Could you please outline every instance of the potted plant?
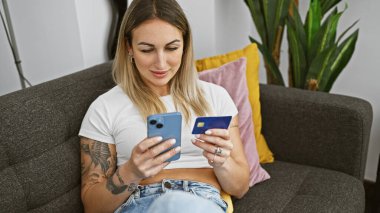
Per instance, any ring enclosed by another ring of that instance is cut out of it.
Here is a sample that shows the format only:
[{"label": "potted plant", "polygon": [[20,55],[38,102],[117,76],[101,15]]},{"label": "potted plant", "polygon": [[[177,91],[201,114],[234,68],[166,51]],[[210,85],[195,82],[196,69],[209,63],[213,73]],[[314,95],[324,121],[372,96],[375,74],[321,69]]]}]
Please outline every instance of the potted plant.
[{"label": "potted plant", "polygon": [[284,32],[286,27],[289,50],[289,68],[288,72],[289,86],[305,89],[329,92],[336,79],[350,60],[355,48],[358,35],[358,29],[346,37],[346,35],[354,26],[357,22],[354,23],[338,37],[337,32],[338,23],[347,6],[343,11],[339,11],[337,6],[342,0],[310,0],[309,8],[304,22],[299,13],[297,0],[244,0],[249,9],[256,28],[261,39],[262,43],[251,37],[250,38],[251,42],[257,43],[259,49],[263,56],[267,75],[267,83],[272,84],[285,85],[279,68],[280,56],[280,50]]}]

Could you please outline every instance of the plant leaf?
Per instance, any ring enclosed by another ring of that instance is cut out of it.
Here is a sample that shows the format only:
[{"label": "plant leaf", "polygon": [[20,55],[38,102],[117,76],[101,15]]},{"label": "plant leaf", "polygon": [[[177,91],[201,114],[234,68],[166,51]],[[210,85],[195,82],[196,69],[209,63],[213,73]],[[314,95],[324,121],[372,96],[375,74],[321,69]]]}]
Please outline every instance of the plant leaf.
[{"label": "plant leaf", "polygon": [[301,28],[297,28],[297,27],[293,20],[289,19],[287,26],[287,33],[289,48],[290,53],[291,57],[290,65],[292,69],[292,80],[293,86],[299,88],[303,88],[304,86],[306,69],[307,63],[306,65],[305,48],[304,50],[305,45],[302,45],[302,44],[300,36],[300,33],[296,31],[304,28],[301,24]]},{"label": "plant leaf", "polygon": [[329,67],[330,68],[329,64],[330,58],[335,48],[334,46],[328,49],[317,55],[310,65],[309,70],[308,70],[305,84],[305,88],[308,88],[310,82],[316,81],[317,86],[317,90],[319,90],[319,86],[321,79],[321,78],[324,74],[324,72],[328,72]]},{"label": "plant leaf", "polygon": [[340,18],[343,13],[344,12],[339,12],[339,13],[332,16],[331,15],[331,19],[328,20],[321,42],[321,44],[319,48],[319,52],[321,52],[331,47],[335,42],[336,38],[337,28],[339,21]]},{"label": "plant leaf", "polygon": [[328,80],[325,82],[321,82],[321,86],[323,90],[324,91],[329,92],[331,89],[333,84],[339,75],[346,66],[350,60],[354,52],[356,44],[358,38],[359,30],[357,30],[353,33],[338,46],[335,51],[330,61],[331,67],[330,72],[326,79]]},{"label": "plant leaf", "polygon": [[302,49],[306,50],[307,42],[306,33],[304,29],[304,25],[303,25],[301,17],[297,8],[295,4],[292,4],[293,10],[293,16],[289,16],[288,19],[291,24],[291,25],[297,34],[299,41],[302,46]]},{"label": "plant leaf", "polygon": [[268,32],[269,46],[269,50],[274,51],[276,48],[276,42],[280,39],[277,37],[282,37],[282,33],[279,33],[279,30],[283,30],[285,22],[285,18],[288,12],[288,11],[290,0],[268,0],[268,7],[273,7],[273,9],[269,9],[268,12],[268,20],[267,24]]},{"label": "plant leaf", "polygon": [[267,46],[271,53],[274,48],[274,43],[276,34],[276,30],[274,25],[276,16],[275,14],[276,12],[276,7],[278,2],[283,0],[262,0],[263,9],[265,20],[266,27],[267,31],[267,36],[268,40],[267,41]]},{"label": "plant leaf", "polygon": [[274,79],[273,78],[274,82],[272,83],[279,85],[285,86],[284,81],[282,77],[281,73],[272,56],[268,49],[253,38],[251,37],[249,37],[250,41],[257,44],[259,49],[263,56],[265,61],[268,66],[269,70],[266,70],[270,72]]},{"label": "plant leaf", "polygon": [[312,45],[309,51],[308,57],[308,61],[310,64],[313,59],[320,53],[329,48],[334,44],[336,36],[336,30],[338,22],[340,16],[336,8],[327,18],[323,23],[322,25],[316,34],[312,43]]},{"label": "plant leaf", "polygon": [[307,50],[310,51],[316,34],[319,30],[321,26],[322,16],[322,12],[320,4],[321,3],[317,0],[312,0],[310,4],[305,23],[305,30],[307,38]]},{"label": "plant leaf", "polygon": [[264,44],[267,44],[268,43],[267,38],[267,31],[265,23],[264,16],[261,5],[260,6],[260,1],[256,0],[244,0],[244,1],[249,9],[251,14],[252,19],[255,25],[256,29],[260,36],[261,40]]},{"label": "plant leaf", "polygon": [[345,36],[345,34],[357,24],[359,20],[356,21],[342,33],[339,37],[337,42],[340,43],[341,39]]},{"label": "plant leaf", "polygon": [[320,0],[321,4],[322,12],[322,16],[324,16],[328,11],[342,1],[340,0]]}]

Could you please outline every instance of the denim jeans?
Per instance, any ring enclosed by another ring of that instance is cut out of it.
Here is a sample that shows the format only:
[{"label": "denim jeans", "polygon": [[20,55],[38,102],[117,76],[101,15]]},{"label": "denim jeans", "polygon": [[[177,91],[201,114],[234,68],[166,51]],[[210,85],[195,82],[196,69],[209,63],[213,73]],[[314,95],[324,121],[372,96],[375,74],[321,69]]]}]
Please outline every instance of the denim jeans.
[{"label": "denim jeans", "polygon": [[137,190],[114,212],[117,213],[126,213],[130,212],[137,213],[153,212],[157,213],[166,212],[164,213],[179,212],[185,212],[194,213],[198,212],[219,213],[225,212],[227,208],[227,204],[221,198],[219,190],[208,184],[199,182],[182,180],[164,180],[160,183],[157,183],[144,186],[139,186]]}]

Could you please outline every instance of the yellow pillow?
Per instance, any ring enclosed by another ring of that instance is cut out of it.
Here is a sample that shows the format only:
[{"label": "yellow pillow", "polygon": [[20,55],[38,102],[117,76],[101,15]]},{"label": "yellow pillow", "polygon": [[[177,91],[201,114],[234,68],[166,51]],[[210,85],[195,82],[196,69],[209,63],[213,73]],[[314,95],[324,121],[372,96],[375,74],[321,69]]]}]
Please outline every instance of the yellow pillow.
[{"label": "yellow pillow", "polygon": [[226,202],[228,206],[226,212],[227,213],[233,213],[233,206],[232,199],[230,195],[223,191],[221,191],[221,195],[222,199]]},{"label": "yellow pillow", "polygon": [[250,44],[243,49],[234,51],[229,53],[211,57],[202,59],[196,61],[196,67],[198,71],[206,70],[218,67],[229,62],[236,60],[242,57],[246,57],[247,61],[247,66],[246,75],[249,93],[249,98],[252,110],[254,130],[259,157],[260,163],[270,163],[274,161],[273,154],[269,149],[267,145],[264,137],[261,133],[262,123],[261,112],[261,108],[259,96],[259,54],[258,49],[256,44]]}]

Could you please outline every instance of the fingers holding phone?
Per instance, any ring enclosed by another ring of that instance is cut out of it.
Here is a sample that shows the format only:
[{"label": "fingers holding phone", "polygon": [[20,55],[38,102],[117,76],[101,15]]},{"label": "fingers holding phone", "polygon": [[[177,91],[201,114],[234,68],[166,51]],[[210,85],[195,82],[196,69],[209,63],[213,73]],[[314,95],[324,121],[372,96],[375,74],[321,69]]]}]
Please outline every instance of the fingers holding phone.
[{"label": "fingers holding phone", "polygon": [[132,172],[139,178],[145,178],[153,176],[160,172],[163,168],[169,164],[168,160],[179,152],[181,151],[179,147],[172,148],[176,140],[171,139],[164,141],[162,137],[158,136],[156,137],[146,138],[137,145],[136,145],[132,151],[131,157],[128,163],[132,169]]},{"label": "fingers holding phone", "polygon": [[147,138],[138,144],[132,151],[131,157],[128,162],[134,170],[135,174],[140,178],[145,178],[153,176],[160,172],[161,170],[169,164],[168,160],[180,152],[180,147],[172,147],[175,143],[175,139],[171,139],[163,141],[162,137],[158,136],[157,137]]},{"label": "fingers holding phone", "polygon": [[140,178],[145,178],[150,177],[155,175],[161,171],[166,166],[172,161],[180,158],[181,134],[182,116],[178,111],[173,113],[164,113],[151,115],[147,117],[147,135],[148,137],[138,144],[132,151],[130,163]]}]

